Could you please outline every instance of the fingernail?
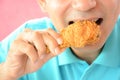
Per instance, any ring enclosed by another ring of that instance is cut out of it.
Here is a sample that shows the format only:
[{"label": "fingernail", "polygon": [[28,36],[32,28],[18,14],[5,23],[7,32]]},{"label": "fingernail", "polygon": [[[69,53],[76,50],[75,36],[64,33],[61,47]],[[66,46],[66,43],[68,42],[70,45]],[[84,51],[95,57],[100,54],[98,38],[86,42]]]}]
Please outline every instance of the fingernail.
[{"label": "fingernail", "polygon": [[55,49],[55,53],[56,55],[60,53],[60,48],[58,47],[56,48]]},{"label": "fingernail", "polygon": [[58,38],[57,40],[58,44],[62,44],[63,41],[62,38]]}]

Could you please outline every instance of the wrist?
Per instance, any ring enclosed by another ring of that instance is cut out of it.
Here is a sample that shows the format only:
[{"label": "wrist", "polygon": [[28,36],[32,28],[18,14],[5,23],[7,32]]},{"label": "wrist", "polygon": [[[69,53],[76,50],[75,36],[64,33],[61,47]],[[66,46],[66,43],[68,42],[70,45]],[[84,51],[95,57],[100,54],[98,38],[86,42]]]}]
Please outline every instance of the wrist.
[{"label": "wrist", "polygon": [[17,77],[14,75],[12,75],[8,68],[4,65],[4,63],[0,64],[0,80],[17,80]]}]

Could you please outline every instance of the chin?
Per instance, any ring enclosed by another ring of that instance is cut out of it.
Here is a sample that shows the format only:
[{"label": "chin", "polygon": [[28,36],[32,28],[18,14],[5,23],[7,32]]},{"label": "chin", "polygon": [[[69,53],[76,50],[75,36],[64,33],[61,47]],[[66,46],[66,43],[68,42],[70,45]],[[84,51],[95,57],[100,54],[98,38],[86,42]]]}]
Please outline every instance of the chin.
[{"label": "chin", "polygon": [[85,53],[86,51],[88,53],[98,51],[102,49],[104,45],[105,41],[104,43],[103,40],[100,41],[94,44],[90,44],[85,46],[81,48],[70,47],[72,48],[72,49],[76,51],[83,52]]}]

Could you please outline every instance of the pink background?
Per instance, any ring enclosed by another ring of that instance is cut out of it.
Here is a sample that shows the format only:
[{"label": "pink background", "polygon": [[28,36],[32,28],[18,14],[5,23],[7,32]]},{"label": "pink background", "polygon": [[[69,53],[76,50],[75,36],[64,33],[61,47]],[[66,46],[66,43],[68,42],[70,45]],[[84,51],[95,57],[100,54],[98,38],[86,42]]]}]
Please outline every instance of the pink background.
[{"label": "pink background", "polygon": [[36,0],[0,0],[0,40],[4,39],[5,37],[18,27],[26,21],[34,18],[40,18],[44,16],[47,16],[43,13],[42,12],[39,7],[39,5],[38,5]]}]

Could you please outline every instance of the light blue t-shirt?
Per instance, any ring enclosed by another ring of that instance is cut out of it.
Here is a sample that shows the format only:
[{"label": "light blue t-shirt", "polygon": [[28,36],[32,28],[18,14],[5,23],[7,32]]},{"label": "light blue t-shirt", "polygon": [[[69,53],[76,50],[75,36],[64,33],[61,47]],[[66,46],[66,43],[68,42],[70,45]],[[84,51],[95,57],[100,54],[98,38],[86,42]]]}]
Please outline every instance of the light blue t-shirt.
[{"label": "light blue t-shirt", "polygon": [[[98,57],[94,60],[92,64],[90,65],[85,61],[78,58],[73,54],[69,48],[68,48],[61,54],[51,59],[38,70],[35,72],[28,74],[25,75],[18,79],[21,80],[120,80],[120,17],[119,17],[114,28],[114,29],[109,37],[106,42],[103,48],[103,49]],[[42,19],[37,19],[29,21],[22,25],[16,30],[12,33],[6,38],[2,41],[0,43],[0,63],[5,61],[7,53],[9,49],[10,44],[23,29],[28,28],[30,28],[34,30],[43,30],[49,27],[55,30],[56,30],[51,21],[49,18],[40,18]]]}]

